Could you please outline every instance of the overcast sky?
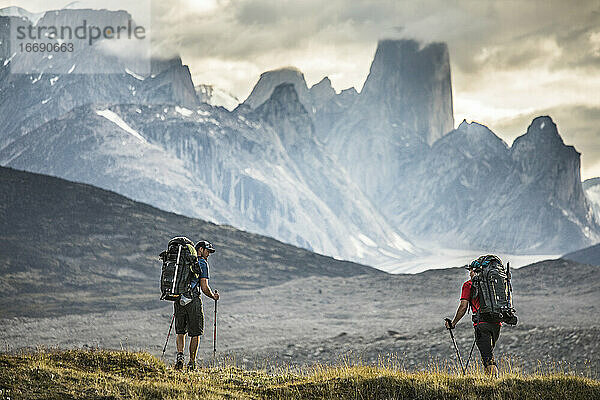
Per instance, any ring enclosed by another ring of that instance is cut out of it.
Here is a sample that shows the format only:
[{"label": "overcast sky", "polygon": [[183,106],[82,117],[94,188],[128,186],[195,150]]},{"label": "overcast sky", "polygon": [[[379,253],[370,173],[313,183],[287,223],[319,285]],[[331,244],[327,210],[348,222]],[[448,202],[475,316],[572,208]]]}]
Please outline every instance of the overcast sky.
[{"label": "overcast sky", "polygon": [[[310,86],[328,75],[337,91],[353,86],[360,90],[368,73],[378,40],[384,38],[413,38],[424,42],[443,41],[449,45],[452,73],[455,119],[457,125],[464,119],[485,124],[510,144],[515,137],[525,132],[533,116],[552,115],[564,140],[582,153],[582,177],[600,176],[600,0],[577,1],[551,0],[488,1],[484,0],[430,0],[410,1],[388,0],[373,1],[357,0],[212,0],[137,1],[86,0],[77,3],[77,7],[129,9],[137,21],[151,17],[152,37],[158,52],[165,56],[178,53],[190,68],[195,84],[210,83],[230,92],[242,100],[246,98],[261,73],[267,70],[292,65],[303,71]],[[0,7],[17,5],[34,12],[64,7],[69,1],[42,0],[0,1]]]}]

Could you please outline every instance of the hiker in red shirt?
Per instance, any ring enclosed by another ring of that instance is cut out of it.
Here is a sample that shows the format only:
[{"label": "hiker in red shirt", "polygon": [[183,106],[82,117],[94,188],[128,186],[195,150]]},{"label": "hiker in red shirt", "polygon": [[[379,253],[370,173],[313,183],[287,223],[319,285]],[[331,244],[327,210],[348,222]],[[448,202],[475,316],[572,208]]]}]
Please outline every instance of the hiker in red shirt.
[{"label": "hiker in red shirt", "polygon": [[[501,323],[485,321],[483,317],[481,319],[478,312],[479,308],[479,297],[472,298],[472,281],[471,279],[463,284],[459,306],[452,321],[445,323],[447,329],[454,329],[456,325],[466,313],[470,304],[473,315],[473,322],[475,333],[475,341],[480,352],[485,369],[485,373],[492,376],[498,376],[498,370],[493,355],[493,350],[500,334]],[[470,278],[473,278],[475,274],[474,267],[474,262],[469,265],[464,267],[470,271]]]}]

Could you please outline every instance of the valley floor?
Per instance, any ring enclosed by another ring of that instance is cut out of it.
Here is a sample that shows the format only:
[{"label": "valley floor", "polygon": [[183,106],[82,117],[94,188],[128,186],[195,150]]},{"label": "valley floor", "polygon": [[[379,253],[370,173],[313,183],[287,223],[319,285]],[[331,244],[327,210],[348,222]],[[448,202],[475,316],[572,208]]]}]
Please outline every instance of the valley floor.
[{"label": "valley floor", "polygon": [[[456,358],[448,332],[443,326],[443,318],[452,316],[458,304],[460,285],[466,278],[464,271],[453,269],[414,275],[392,276],[360,276],[352,278],[309,277],[258,290],[240,290],[228,292],[222,287],[222,298],[219,302],[217,351],[220,358],[241,367],[252,368],[322,364],[336,364],[348,360],[374,365],[383,360],[390,360],[402,367],[417,371],[431,364],[455,366]],[[599,292],[591,287],[568,295],[559,291],[545,291],[542,295],[532,288],[523,286],[519,295],[514,295],[520,321],[518,325],[503,327],[495,353],[505,370],[516,372],[554,371],[571,372],[597,378],[600,372],[600,315],[597,311]],[[0,343],[3,351],[42,346],[66,348],[89,348],[143,350],[160,357],[165,342],[172,314],[172,304],[163,302],[159,308],[147,310],[124,310],[45,318],[13,318],[0,320]],[[212,361],[214,302],[204,296],[205,331],[198,357],[208,363]],[[459,324],[455,332],[462,357],[466,359],[472,343],[473,331],[468,314]],[[171,335],[165,359],[172,362],[175,352],[175,339]],[[479,361],[476,347],[473,359]]]}]

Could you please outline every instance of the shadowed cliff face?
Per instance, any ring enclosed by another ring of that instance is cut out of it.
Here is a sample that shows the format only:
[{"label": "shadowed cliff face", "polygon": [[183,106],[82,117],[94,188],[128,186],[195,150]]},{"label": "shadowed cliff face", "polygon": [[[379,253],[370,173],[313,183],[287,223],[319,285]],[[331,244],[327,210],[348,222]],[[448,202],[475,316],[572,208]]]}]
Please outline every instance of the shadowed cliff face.
[{"label": "shadowed cliff face", "polygon": [[449,56],[446,43],[432,43],[423,48],[415,41],[406,40],[400,41],[384,40],[379,43],[369,75],[365,83],[357,108],[379,108],[390,125],[396,124],[402,126],[406,136],[416,136],[430,145],[445,134],[454,128]]},{"label": "shadowed cliff face", "polygon": [[444,44],[432,44],[420,50],[418,42],[406,40],[398,41],[384,40],[379,43],[369,75],[361,92],[347,111],[340,117],[324,140],[329,150],[356,180],[377,206],[388,210],[398,195],[396,188],[397,183],[407,179],[406,174],[434,141],[453,129],[453,119],[450,74],[448,51]]},{"label": "shadowed cliff face", "polygon": [[275,88],[282,83],[292,83],[300,101],[309,112],[312,113],[312,100],[303,73],[291,67],[269,71],[262,74],[259,79],[248,98],[242,103],[249,106],[253,109],[262,104],[270,98]]},{"label": "shadowed cliff face", "polygon": [[[284,83],[277,86],[274,90],[270,98],[257,108],[254,114],[257,118],[261,119],[273,127],[276,131],[281,140],[284,147],[290,150],[294,147],[302,146],[308,139],[313,139],[314,133],[314,127],[310,115],[302,104],[292,83]],[[304,146],[302,151],[310,151],[310,147]]]},{"label": "shadowed cliff face", "polygon": [[581,184],[580,169],[580,153],[572,146],[566,146],[559,134],[556,126],[550,117],[546,116],[534,118],[526,133],[515,140],[511,149],[511,154],[520,174],[521,182],[525,184],[536,181],[542,191],[546,192],[550,201],[556,201],[559,206],[566,208],[585,208],[584,192]]}]

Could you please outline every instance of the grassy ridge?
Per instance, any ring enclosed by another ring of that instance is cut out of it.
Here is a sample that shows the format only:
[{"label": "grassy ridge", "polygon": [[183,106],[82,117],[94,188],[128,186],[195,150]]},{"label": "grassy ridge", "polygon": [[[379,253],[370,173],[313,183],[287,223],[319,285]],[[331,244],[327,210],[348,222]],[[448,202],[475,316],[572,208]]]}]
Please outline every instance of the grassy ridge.
[{"label": "grassy ridge", "polygon": [[350,366],[330,367],[316,367],[306,374],[282,373],[274,375],[259,371],[247,371],[232,367],[207,368],[191,373],[177,372],[169,368],[160,360],[146,353],[71,350],[25,353],[17,355],[0,354],[0,399],[178,399],[346,399],[587,399],[600,398],[600,381],[561,374],[523,376],[515,374],[503,374],[498,380],[479,375],[461,377],[442,372],[411,372],[383,367]]}]

